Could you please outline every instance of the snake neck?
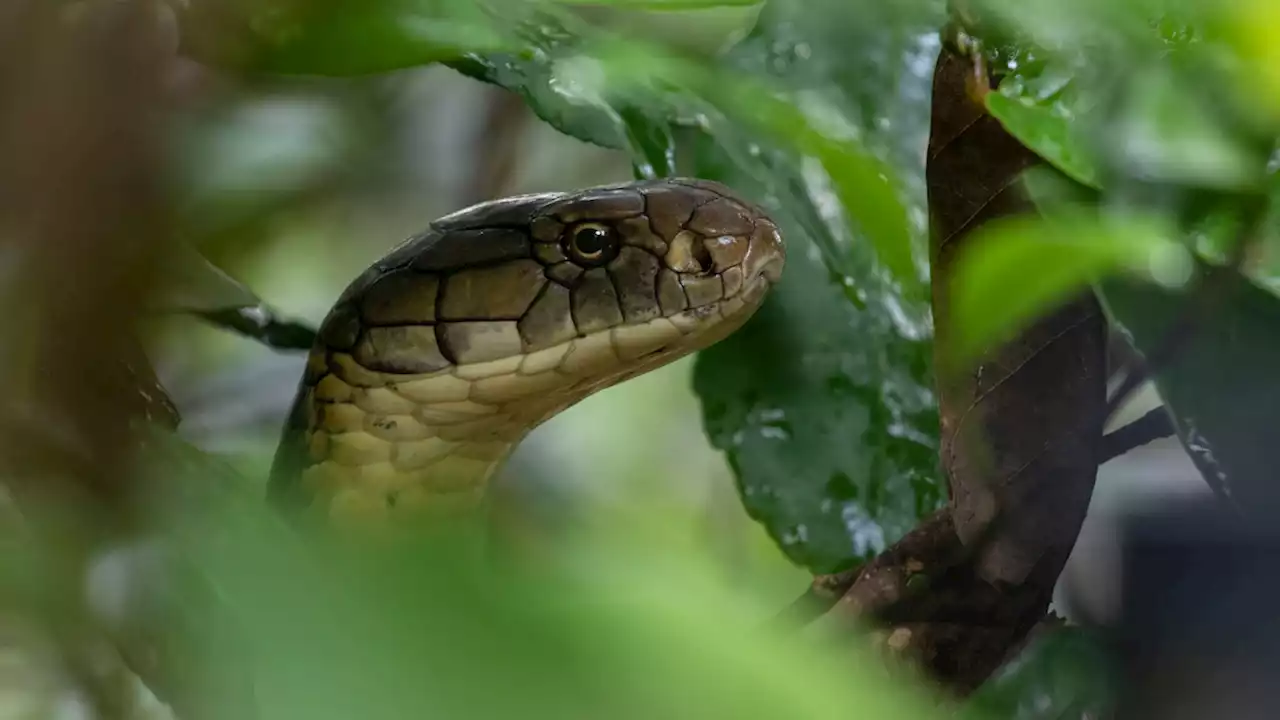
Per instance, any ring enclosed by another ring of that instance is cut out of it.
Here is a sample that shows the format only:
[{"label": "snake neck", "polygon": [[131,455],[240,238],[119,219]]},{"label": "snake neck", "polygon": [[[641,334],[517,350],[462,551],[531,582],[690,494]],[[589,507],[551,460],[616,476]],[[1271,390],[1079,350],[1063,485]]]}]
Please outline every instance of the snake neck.
[{"label": "snake neck", "polygon": [[365,370],[347,354],[318,348],[309,357],[307,375],[295,399],[294,409],[272,480],[274,492],[290,494],[311,512],[324,516],[327,523],[381,527],[402,520],[413,525],[425,518],[462,518],[476,515],[484,506],[492,478],[528,432],[572,402],[560,392],[524,398],[518,403],[484,403],[485,392],[507,393],[511,384],[525,382],[502,363],[486,363],[422,375],[396,375]]}]

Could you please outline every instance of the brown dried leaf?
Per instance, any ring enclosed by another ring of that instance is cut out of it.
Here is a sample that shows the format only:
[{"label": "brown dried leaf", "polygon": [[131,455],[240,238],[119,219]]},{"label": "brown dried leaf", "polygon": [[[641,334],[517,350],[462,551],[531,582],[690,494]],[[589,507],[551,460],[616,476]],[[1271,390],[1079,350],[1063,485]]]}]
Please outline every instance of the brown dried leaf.
[{"label": "brown dried leaf", "polygon": [[[1029,632],[1043,619],[1058,576],[1074,544],[1092,493],[1105,414],[1106,326],[1095,298],[1086,294],[1045,315],[1009,343],[984,355],[977,366],[964,372],[940,373],[938,383],[942,432],[942,462],[952,494],[950,505],[927,519],[887,551],[849,577],[818,578],[812,594],[821,596],[848,583],[840,607],[889,628],[884,645],[893,654],[912,658],[950,691],[964,696],[974,690],[1022,646]],[[936,66],[927,179],[932,220],[932,259],[936,358],[948,358],[947,300],[950,262],[973,230],[991,219],[1031,211],[1018,176],[1039,160],[1004,131],[983,109],[979,98],[988,87],[974,87],[974,63],[944,49]]]},{"label": "brown dried leaf", "polygon": [[[1047,313],[1004,346],[988,351],[973,368],[940,374],[938,382],[942,431],[942,463],[949,480],[955,528],[965,546],[973,546],[998,514],[999,526],[986,533],[980,570],[989,581],[1019,585],[1042,563],[1060,566],[1072,549],[1092,493],[1105,409],[1106,373],[1106,325],[1097,301],[1090,292]],[[944,56],[935,76],[934,116],[928,163],[928,187],[933,227],[931,246],[935,319],[948,317],[949,269],[969,234],[985,221],[1032,211],[1019,178],[1023,170],[1040,162],[976,104],[962,86],[973,81],[969,63],[954,56]],[[935,330],[935,356],[941,366],[950,354],[950,328],[940,320]]]}]

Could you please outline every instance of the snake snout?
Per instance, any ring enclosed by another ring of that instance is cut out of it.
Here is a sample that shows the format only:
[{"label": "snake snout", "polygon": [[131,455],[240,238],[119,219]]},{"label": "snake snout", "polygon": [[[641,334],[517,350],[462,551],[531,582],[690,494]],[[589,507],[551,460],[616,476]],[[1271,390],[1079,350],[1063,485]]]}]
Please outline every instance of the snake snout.
[{"label": "snake snout", "polygon": [[750,239],[750,245],[744,264],[745,270],[749,276],[761,278],[772,284],[780,280],[785,264],[785,247],[780,231],[774,223],[767,218],[761,217],[756,220],[756,228]]}]

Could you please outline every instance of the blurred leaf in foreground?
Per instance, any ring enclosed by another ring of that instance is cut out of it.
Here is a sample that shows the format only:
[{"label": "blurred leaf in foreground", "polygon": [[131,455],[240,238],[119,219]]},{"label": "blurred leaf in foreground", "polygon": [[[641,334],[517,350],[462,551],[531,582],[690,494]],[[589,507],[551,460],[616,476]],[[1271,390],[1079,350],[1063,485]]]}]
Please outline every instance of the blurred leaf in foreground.
[{"label": "blurred leaf in foreground", "polygon": [[1174,422],[1180,441],[1210,486],[1228,491],[1234,506],[1248,518],[1272,523],[1280,512],[1280,487],[1275,482],[1275,468],[1279,465],[1273,431],[1280,421],[1280,386],[1275,369],[1280,367],[1280,299],[1229,269],[1198,263],[1195,268],[1194,293],[1183,293],[1123,278],[1114,278],[1101,284],[1101,295],[1108,314],[1142,354],[1157,352],[1175,335],[1185,339],[1172,357],[1154,370],[1154,382]]},{"label": "blurred leaf in foreground", "polygon": [[[174,586],[196,596],[174,598],[174,611],[200,607],[205,614],[180,624],[189,632],[218,634],[194,643],[218,654],[200,665],[241,667],[252,679],[261,720],[286,717],[333,718],[465,717],[770,718],[929,718],[935,712],[908,687],[887,679],[879,662],[859,651],[834,650],[764,629],[762,621],[772,611],[747,595],[714,582],[716,575],[686,553],[670,551],[659,519],[643,516],[630,523],[607,523],[570,533],[534,572],[489,572],[455,550],[448,532],[393,548],[375,541],[350,543],[285,527],[254,494],[238,498],[233,490],[200,507],[197,523],[175,515],[167,525],[181,532],[167,539],[199,581]],[[211,717],[236,717],[225,696],[201,698]],[[205,479],[173,472],[169,480],[196,483]]]},{"label": "blurred leaf in foreground", "polygon": [[1042,311],[1059,303],[1101,277],[1116,272],[1129,272],[1155,282],[1177,285],[1189,279],[1191,257],[1158,223],[1137,218],[1100,218],[1094,213],[1063,213],[1042,218],[1026,217],[994,221],[981,228],[955,261],[951,303],[954,362],[962,363],[991,346],[1006,340]]},{"label": "blurred leaf in foreground", "polygon": [[493,51],[510,46],[510,39],[499,32],[484,3],[449,0],[289,0],[194,0],[185,4],[181,16],[185,50],[203,62],[260,73],[346,76],[390,71],[457,58],[467,51]]},{"label": "blurred leaf in foreground", "polygon": [[257,306],[262,302],[251,290],[212,264],[194,248],[186,242],[175,242],[167,254],[166,271],[161,289],[154,300],[162,309],[188,312],[246,308]]},{"label": "blurred leaf in foreground", "polygon": [[1095,189],[1107,184],[1111,190],[1144,192],[1140,186],[1175,185],[1224,191],[1253,190],[1259,186],[1271,138],[1253,139],[1254,92],[1248,89],[1242,97],[1226,90],[1234,78],[1248,71],[1247,54],[1232,57],[1230,44],[1205,42],[1206,29],[1221,21],[1222,12],[1212,3],[1192,2],[1158,3],[1093,0],[1064,4],[1033,0],[1017,3],[992,0],[978,3],[1000,21],[1000,30],[1018,36],[1023,52],[995,69],[1005,76],[998,89],[986,95],[987,108],[1014,137],[1074,180]]},{"label": "blurred leaf in foreground", "polygon": [[258,97],[215,106],[213,111],[188,116],[176,125],[172,143],[174,165],[171,169],[178,196],[175,201],[184,232],[196,244],[220,233],[235,230],[264,213],[294,201],[324,185],[349,167],[359,134],[350,110],[330,96],[299,94],[291,97],[283,94],[273,97]]},{"label": "blurred leaf in foreground", "polygon": [[1100,638],[1080,628],[1063,626],[1044,631],[969,700],[962,716],[968,720],[999,718],[1006,720],[1085,720],[1096,717],[1105,717],[1111,706],[1115,689],[1109,678],[1114,677],[1111,659]]},{"label": "blurred leaf in foreground", "polygon": [[1280,117],[1280,7],[1269,0],[1248,0],[1228,5],[1230,9],[1223,21],[1224,35],[1242,62],[1237,80],[1242,94],[1260,101],[1260,106],[1270,113],[1272,118]]},{"label": "blurred leaf in foreground", "polygon": [[552,0],[557,3],[572,8],[595,24],[619,31],[631,38],[662,42],[668,46],[697,56],[710,57],[720,54],[741,40],[751,29],[765,4],[765,0]]}]

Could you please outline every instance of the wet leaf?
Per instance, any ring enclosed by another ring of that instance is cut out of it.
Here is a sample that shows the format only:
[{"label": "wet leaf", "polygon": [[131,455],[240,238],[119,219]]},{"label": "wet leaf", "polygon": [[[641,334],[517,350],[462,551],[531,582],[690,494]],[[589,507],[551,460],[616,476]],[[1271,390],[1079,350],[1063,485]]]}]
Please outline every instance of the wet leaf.
[{"label": "wet leaf", "polygon": [[831,233],[788,156],[725,155],[726,133],[700,139],[694,161],[698,175],[724,181],[753,197],[763,198],[780,224],[789,249],[783,279],[754,318],[737,333],[699,354],[693,384],[702,401],[705,427],[714,446],[725,451],[736,475],[745,507],[765,526],[791,559],[817,572],[831,572],[873,555],[910,529],[921,516],[939,507],[943,499],[937,471],[937,419],[931,385],[928,336],[917,328],[894,324],[899,299],[867,263],[862,273],[847,280],[831,273],[817,249],[815,234]]},{"label": "wet leaf", "polygon": [[625,108],[618,112],[625,125],[630,147],[633,148],[633,166],[637,177],[644,178],[670,177],[676,174],[675,141],[670,125],[665,118],[655,118],[638,108]]},{"label": "wet leaf", "polygon": [[[1280,395],[1275,368],[1280,367],[1280,298],[1225,268],[1215,271],[1206,263],[1198,262],[1192,288],[1205,281],[1208,285],[1192,294],[1116,277],[1099,286],[1108,314],[1141,353],[1151,353],[1169,340],[1171,331],[1187,338],[1169,362],[1155,369],[1154,382],[1174,422],[1179,439],[1209,485],[1226,489],[1235,507],[1247,517],[1273,523],[1280,510],[1280,487],[1274,481],[1278,460],[1271,430],[1276,426]],[[1179,328],[1184,319],[1191,325]]]},{"label": "wet leaf", "polygon": [[[522,93],[536,114],[559,130],[584,141],[632,152],[639,176],[670,166],[669,149],[662,138],[667,124],[705,124],[707,112],[721,114],[750,130],[756,146],[784,146],[815,159],[835,201],[825,200],[819,206],[873,245],[881,262],[910,293],[923,298],[923,189],[920,151],[924,144],[923,125],[912,112],[927,106],[927,78],[917,67],[934,51],[924,38],[935,38],[919,12],[888,13],[873,33],[865,30],[880,11],[860,6],[858,21],[837,34],[813,18],[813,4],[772,2],[754,33],[716,63],[691,63],[667,46],[602,35],[567,19],[564,26],[545,25],[531,36],[536,54],[474,55],[449,64],[467,75]],[[818,43],[834,48],[855,45],[868,49],[869,59],[853,58],[839,68],[807,58]],[[835,273],[851,274],[848,250],[824,242],[822,248]],[[827,9],[852,12],[837,3],[825,3]],[[880,146],[864,142],[864,136],[880,141]],[[888,148],[873,154],[871,147]]]},{"label": "wet leaf", "polygon": [[[867,558],[897,539],[944,500],[937,469],[937,418],[932,386],[927,299],[903,290],[903,264],[923,243],[923,224],[907,220],[914,213],[923,218],[923,147],[926,140],[930,74],[925,70],[934,51],[924,39],[920,14],[858,3],[822,5],[829,13],[861,13],[862,21],[841,24],[808,15],[804,4],[772,2],[755,33],[731,52],[730,63],[791,88],[815,88],[804,111],[774,105],[785,98],[764,97],[756,102],[753,115],[733,115],[733,101],[722,104],[730,121],[710,124],[709,135],[697,137],[684,163],[685,172],[723,181],[762,203],[779,220],[789,248],[783,279],[759,313],[741,331],[699,355],[694,386],[702,400],[706,427],[714,445],[725,451],[737,476],[744,503],[795,562],[825,573]],[[832,63],[834,48],[849,46],[867,50]],[[896,250],[899,254],[896,277],[887,271]],[[869,156],[870,140],[884,151],[882,157]]]},{"label": "wet leaf", "polygon": [[978,229],[958,254],[952,272],[951,318],[953,362],[963,364],[985,349],[1008,340],[1033,319],[1081,291],[1100,278],[1118,272],[1128,272],[1149,280],[1176,285],[1189,279],[1191,255],[1158,221],[1132,217],[1100,219],[1095,212],[1063,212],[1045,218],[1023,217],[993,221]]},{"label": "wet leaf", "polygon": [[497,85],[520,94],[530,109],[541,119],[562,132],[583,141],[612,149],[629,149],[628,133],[618,109],[603,98],[603,72],[596,60],[578,53],[576,40],[559,29],[544,28],[530,41],[536,52],[532,56],[522,53],[472,54],[447,64],[456,70],[475,79]]},{"label": "wet leaf", "polygon": [[[942,3],[801,2],[795,0],[769,3],[755,32],[726,56],[727,65],[789,90],[780,100],[794,108],[776,113],[770,145],[798,140],[799,152],[817,157],[829,178],[830,188],[812,188],[815,193],[834,192],[838,197],[820,196],[816,206],[831,223],[850,226],[837,245],[817,237],[831,271],[844,277],[862,271],[851,258],[869,256],[848,244],[871,242],[878,255],[878,262],[894,273],[914,305],[927,271],[924,149],[927,143],[932,64],[939,48],[937,30],[945,18]],[[733,119],[750,123],[757,115],[746,111]],[[805,169],[805,177],[813,183],[813,169]]]},{"label": "wet leaf", "polygon": [[153,302],[160,311],[191,313],[214,325],[256,340],[269,347],[281,350],[310,350],[316,331],[305,324],[280,318],[250,289],[217,267],[187,243],[177,242],[166,248],[168,254],[164,279]]},{"label": "wet leaf", "polygon": [[1099,173],[1070,110],[1056,92],[1046,98],[1025,84],[1012,83],[986,95],[986,106],[989,113],[998,120],[1007,131],[1027,147],[1077,182],[1093,188],[1100,187]]}]

